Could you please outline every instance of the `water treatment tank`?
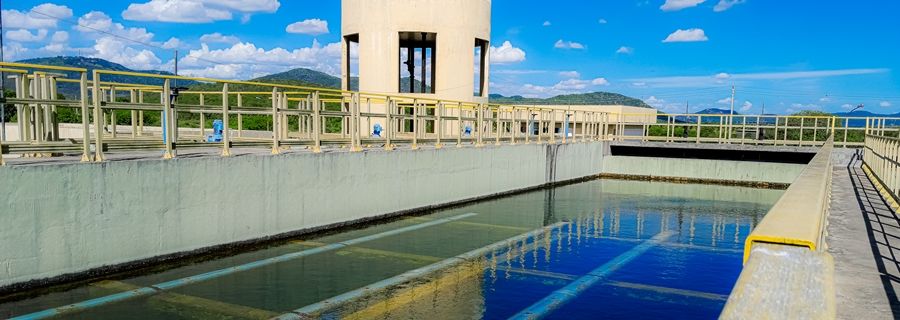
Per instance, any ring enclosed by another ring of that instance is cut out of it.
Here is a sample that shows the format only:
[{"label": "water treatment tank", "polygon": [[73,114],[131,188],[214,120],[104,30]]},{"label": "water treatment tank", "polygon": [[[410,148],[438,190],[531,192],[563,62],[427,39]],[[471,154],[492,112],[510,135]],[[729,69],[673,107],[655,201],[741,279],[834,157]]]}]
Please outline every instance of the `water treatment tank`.
[{"label": "water treatment tank", "polygon": [[[470,102],[486,102],[488,94],[488,75],[491,22],[491,0],[342,0],[342,29],[343,41],[342,76],[344,89],[370,93],[393,94]],[[358,88],[354,78],[359,77]]]}]

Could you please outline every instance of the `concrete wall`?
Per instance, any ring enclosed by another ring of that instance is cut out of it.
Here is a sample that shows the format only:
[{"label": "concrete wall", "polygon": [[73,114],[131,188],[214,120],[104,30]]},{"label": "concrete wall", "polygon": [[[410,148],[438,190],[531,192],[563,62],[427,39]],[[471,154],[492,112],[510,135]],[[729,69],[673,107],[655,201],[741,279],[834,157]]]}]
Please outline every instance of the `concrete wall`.
[{"label": "concrete wall", "polygon": [[167,160],[117,161],[92,164],[13,166],[0,168],[0,201],[6,205],[0,212],[0,288],[37,279],[61,280],[69,274],[215,246],[267,237],[474,198],[598,174],[601,170],[603,155],[608,147],[605,143],[578,143],[562,145],[539,145],[489,146],[477,148],[382,152],[267,155],[252,155],[229,158],[211,157]]},{"label": "concrete wall", "polygon": [[641,157],[623,156],[608,156],[603,159],[603,173],[611,174],[694,179],[745,182],[760,182],[784,184],[791,184],[807,165],[794,164],[716,160]]}]

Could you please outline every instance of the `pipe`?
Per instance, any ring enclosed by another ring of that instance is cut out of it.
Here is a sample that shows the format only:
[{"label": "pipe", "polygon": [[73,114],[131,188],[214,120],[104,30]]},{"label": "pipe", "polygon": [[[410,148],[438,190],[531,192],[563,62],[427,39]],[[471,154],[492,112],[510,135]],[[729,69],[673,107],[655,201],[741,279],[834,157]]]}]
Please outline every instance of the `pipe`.
[{"label": "pipe", "polygon": [[324,246],[292,253],[218,270],[161,283],[133,290],[97,298],[71,304],[11,318],[12,320],[41,319],[81,311],[108,304],[144,296],[148,296],[163,291],[232,274],[294,259],[335,250],[364,242],[408,232],[467,218],[477,215],[476,213],[468,213],[451,217],[439,219],[367,236],[331,244]]}]

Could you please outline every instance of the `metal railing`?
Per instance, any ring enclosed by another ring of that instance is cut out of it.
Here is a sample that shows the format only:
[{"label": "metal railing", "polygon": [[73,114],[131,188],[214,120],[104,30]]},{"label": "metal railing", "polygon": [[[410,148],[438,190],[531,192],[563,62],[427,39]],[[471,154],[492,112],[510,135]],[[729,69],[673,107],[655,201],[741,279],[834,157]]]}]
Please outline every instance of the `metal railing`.
[{"label": "metal railing", "polygon": [[[376,147],[392,150],[400,145],[416,149],[425,144],[438,148],[448,145],[478,147],[488,144],[568,143],[607,140],[633,140],[701,143],[729,143],[808,146],[820,145],[828,133],[842,138],[837,146],[862,146],[861,134],[895,135],[899,132],[890,118],[863,118],[721,115],[657,115],[654,110],[638,114],[604,112],[602,108],[583,106],[558,107],[480,103],[278,84],[104,70],[98,70],[17,63],[0,63],[0,71],[8,73],[15,84],[15,97],[3,99],[0,104],[15,106],[15,123],[0,140],[0,165],[5,154],[23,157],[47,157],[61,155],[80,155],[82,161],[105,161],[107,152],[133,152],[143,150],[159,150],[166,159],[176,157],[179,150],[199,148],[218,148],[223,156],[230,156],[232,148],[266,148],[277,154],[291,148],[307,148],[313,152],[321,152],[323,146],[343,147],[353,151]],[[176,81],[191,82],[191,89],[175,88]],[[220,120],[224,130],[213,132],[213,123]]]},{"label": "metal railing", "polygon": [[875,135],[867,135],[863,156],[863,168],[873,181],[876,186],[894,210],[900,209],[897,196],[900,191],[900,161],[900,139],[892,137],[879,136]]},{"label": "metal railing", "polygon": [[645,123],[639,134],[617,137],[622,140],[632,140],[701,143],[728,143],[746,145],[801,146],[822,146],[829,137],[833,136],[835,145],[839,147],[860,147],[864,145],[865,135],[898,136],[900,132],[900,118],[882,117],[856,117],[785,115],[739,115],[666,114],[658,116],[658,123]]}]

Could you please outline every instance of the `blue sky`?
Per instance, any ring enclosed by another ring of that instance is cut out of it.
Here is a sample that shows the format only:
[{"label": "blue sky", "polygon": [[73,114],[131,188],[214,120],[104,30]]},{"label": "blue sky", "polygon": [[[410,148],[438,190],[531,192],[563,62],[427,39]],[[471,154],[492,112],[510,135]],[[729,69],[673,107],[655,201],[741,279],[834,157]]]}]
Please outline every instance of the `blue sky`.
[{"label": "blue sky", "polygon": [[[765,104],[767,113],[790,113],[802,110],[841,111],[861,103],[869,112],[900,112],[900,18],[900,1],[868,0],[847,1],[801,0],[646,0],[588,1],[493,0],[491,93],[543,97],[576,92],[612,91],[640,98],[667,112],[681,112],[689,102],[692,112],[711,107],[728,108],[731,84],[737,86],[736,111],[759,113]],[[298,67],[307,67],[333,74],[339,74],[340,0],[215,0],[43,1],[21,0],[3,2],[6,60],[59,55],[85,55],[109,59],[132,68],[172,70],[175,48],[181,52],[180,66],[183,74],[228,78],[248,78]]]}]

